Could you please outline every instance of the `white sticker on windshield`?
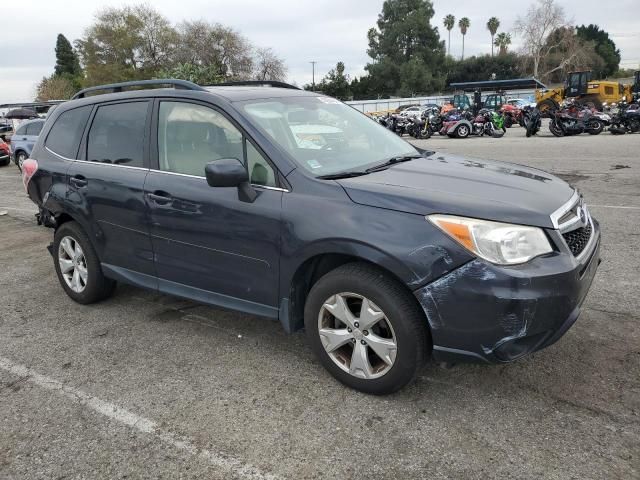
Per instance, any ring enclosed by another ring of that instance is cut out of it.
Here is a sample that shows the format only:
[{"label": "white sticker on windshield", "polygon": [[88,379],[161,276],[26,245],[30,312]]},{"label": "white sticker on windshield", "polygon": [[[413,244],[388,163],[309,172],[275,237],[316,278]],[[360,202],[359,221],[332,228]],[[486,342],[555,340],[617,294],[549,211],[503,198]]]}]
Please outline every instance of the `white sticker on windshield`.
[{"label": "white sticker on windshield", "polygon": [[322,167],[322,165],[316,160],[311,160],[307,161],[308,165],[313,169],[323,168]]},{"label": "white sticker on windshield", "polygon": [[317,97],[320,102],[327,104],[340,104],[342,103],[338,100],[334,98],[328,97]]}]

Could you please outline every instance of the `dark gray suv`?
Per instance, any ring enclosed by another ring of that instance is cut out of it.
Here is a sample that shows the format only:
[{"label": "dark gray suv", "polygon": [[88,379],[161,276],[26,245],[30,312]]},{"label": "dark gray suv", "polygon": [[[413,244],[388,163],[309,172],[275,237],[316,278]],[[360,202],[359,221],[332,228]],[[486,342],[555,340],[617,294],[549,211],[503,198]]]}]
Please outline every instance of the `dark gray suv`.
[{"label": "dark gray suv", "polygon": [[[424,360],[508,362],[554,343],[576,320],[599,263],[600,231],[578,192],[563,181],[545,172],[517,165],[468,159],[419,150],[352,108],[332,98],[278,84],[202,87],[175,79],[94,87],[61,105],[49,116],[22,174],[29,197],[39,206],[39,222],[56,230],[50,250],[62,288],[75,301],[86,304],[107,298],[118,281],[280,321],[288,333],[305,327],[311,347],[332,376],[354,388],[377,395],[396,391],[410,381]],[[126,87],[152,84],[166,88],[125,91]]]}]

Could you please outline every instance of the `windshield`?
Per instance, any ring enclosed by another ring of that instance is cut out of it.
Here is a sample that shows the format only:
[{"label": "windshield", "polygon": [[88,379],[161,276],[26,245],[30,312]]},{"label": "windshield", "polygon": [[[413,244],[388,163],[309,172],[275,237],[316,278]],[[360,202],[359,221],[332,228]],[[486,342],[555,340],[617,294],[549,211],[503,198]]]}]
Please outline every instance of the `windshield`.
[{"label": "windshield", "polygon": [[249,117],[277,144],[289,153],[297,163],[315,176],[324,176],[349,171],[360,171],[394,157],[418,155],[418,151],[411,145],[363,114],[337,100],[327,97],[314,97],[310,96],[266,99],[255,101],[240,102],[240,106]]}]

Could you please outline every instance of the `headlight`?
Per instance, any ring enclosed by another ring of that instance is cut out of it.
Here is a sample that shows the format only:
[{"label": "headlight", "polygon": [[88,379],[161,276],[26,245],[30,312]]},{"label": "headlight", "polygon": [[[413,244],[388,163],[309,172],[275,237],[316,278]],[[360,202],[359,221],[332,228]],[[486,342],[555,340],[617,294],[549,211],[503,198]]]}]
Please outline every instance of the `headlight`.
[{"label": "headlight", "polygon": [[492,263],[500,265],[512,265],[524,263],[538,256],[552,252],[553,250],[544,232],[541,228],[502,223],[448,215],[432,215],[425,217],[441,230],[474,254]]}]

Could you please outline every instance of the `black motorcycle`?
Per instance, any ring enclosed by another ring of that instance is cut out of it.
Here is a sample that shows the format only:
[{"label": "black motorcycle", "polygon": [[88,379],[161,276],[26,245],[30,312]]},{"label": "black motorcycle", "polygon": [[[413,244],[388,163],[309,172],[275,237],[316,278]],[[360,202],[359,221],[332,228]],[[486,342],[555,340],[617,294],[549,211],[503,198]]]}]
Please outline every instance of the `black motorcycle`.
[{"label": "black motorcycle", "polygon": [[604,130],[604,123],[600,119],[593,115],[589,109],[578,110],[575,106],[568,109],[550,111],[550,119],[549,129],[554,136],[559,137],[588,133],[592,135],[598,135]]},{"label": "black motorcycle", "polygon": [[538,108],[528,105],[522,108],[522,125],[526,130],[526,137],[530,137],[536,135],[539,131],[541,127],[542,123],[541,118],[541,113]]},{"label": "black motorcycle", "polygon": [[628,104],[625,102],[621,102],[618,106],[619,109],[617,113],[612,116],[609,131],[613,134],[635,133],[640,131],[640,106],[638,103]]},{"label": "black motorcycle", "polygon": [[410,134],[418,139],[429,139],[434,133],[439,132],[442,128],[442,117],[439,108],[432,107],[425,110],[420,117],[413,120],[414,126],[411,130]]},{"label": "black motorcycle", "polygon": [[404,117],[394,114],[389,114],[379,118],[378,121],[381,125],[402,137],[407,131],[407,127],[409,123],[406,117]]}]

